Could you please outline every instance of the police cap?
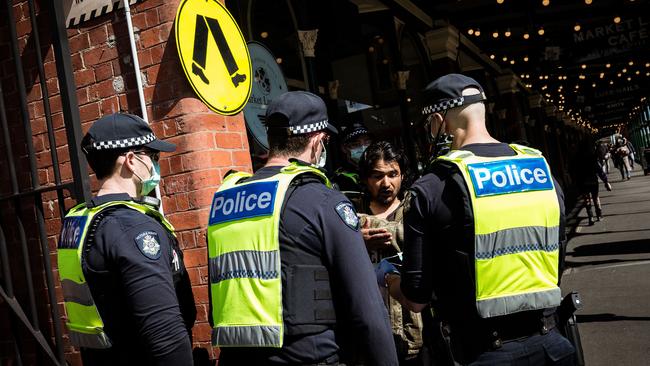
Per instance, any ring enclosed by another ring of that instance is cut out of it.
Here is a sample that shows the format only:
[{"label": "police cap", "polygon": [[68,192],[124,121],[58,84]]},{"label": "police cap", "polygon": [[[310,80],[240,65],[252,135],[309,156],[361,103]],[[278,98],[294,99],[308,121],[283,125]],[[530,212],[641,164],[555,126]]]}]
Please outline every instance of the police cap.
[{"label": "police cap", "polygon": [[[483,89],[479,83],[474,79],[461,74],[448,74],[437,79],[430,83],[424,90],[424,96],[425,104],[421,111],[422,115],[426,115],[438,112],[442,112],[452,108],[487,100]],[[481,93],[474,95],[462,95],[463,90],[469,88],[477,88]]]},{"label": "police cap", "polygon": [[268,105],[265,123],[268,129],[285,129],[288,135],[294,135],[305,134],[324,130],[331,134],[338,134],[337,130],[333,125],[329,123],[326,106],[322,99],[318,96],[312,93],[304,91],[292,91],[283,94],[277,97]]},{"label": "police cap", "polygon": [[366,135],[367,136],[370,134],[366,127],[360,122],[354,122],[348,127],[343,130],[341,136],[341,142],[345,144],[346,143],[352,140],[358,136]]},{"label": "police cap", "polygon": [[165,152],[170,152],[176,150],[176,145],[171,143],[159,140],[146,122],[141,118],[135,115],[120,113],[115,113],[103,117],[96,121],[91,127],[85,136],[82,142],[82,148],[86,154],[95,151],[103,151],[115,149],[124,149],[140,147],[141,146],[153,150]]}]

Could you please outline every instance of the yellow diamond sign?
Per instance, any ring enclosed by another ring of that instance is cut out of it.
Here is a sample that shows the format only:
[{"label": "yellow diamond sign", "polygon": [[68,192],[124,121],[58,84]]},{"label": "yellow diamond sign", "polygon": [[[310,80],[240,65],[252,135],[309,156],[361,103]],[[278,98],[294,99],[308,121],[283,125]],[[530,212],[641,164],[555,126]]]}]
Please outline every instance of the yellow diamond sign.
[{"label": "yellow diamond sign", "polygon": [[208,107],[218,113],[225,115],[232,115],[238,113],[244,107],[250,96],[252,83],[251,79],[252,69],[247,46],[241,31],[232,16],[218,0],[181,0],[175,21],[175,38],[181,64],[188,80],[198,96]]}]

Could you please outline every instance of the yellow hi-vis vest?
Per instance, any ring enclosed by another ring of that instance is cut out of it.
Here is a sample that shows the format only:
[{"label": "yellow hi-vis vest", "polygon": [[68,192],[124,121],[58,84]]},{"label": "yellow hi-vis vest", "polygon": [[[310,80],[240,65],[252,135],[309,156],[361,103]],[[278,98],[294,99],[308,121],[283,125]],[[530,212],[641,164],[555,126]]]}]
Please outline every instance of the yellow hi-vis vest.
[{"label": "yellow hi-vis vest", "polygon": [[456,150],[440,158],[456,165],[464,179],[470,198],[474,224],[474,259],[476,306],[480,316],[486,318],[510,314],[523,311],[543,309],[558,306],[561,300],[561,292],[558,286],[559,234],[560,209],[552,177],[547,163],[538,150],[512,144],[518,155],[497,158],[479,157],[468,151]]},{"label": "yellow hi-vis vest", "polygon": [[331,185],[323,173],[312,167],[298,165],[294,163],[282,169],[280,173],[265,179],[239,183],[242,178],[250,177],[248,173],[235,173],[227,176],[213,198],[207,234],[208,238],[209,268],[213,327],[212,344],[220,347],[282,347],[284,331],[283,318],[281,268],[279,234],[280,217],[285,195],[292,181],[301,174],[309,173],[320,177],[327,186]]},{"label": "yellow hi-vis vest", "polygon": [[97,225],[93,219],[104,209],[116,206],[125,206],[158,219],[172,234],[174,231],[173,226],[157,211],[145,205],[127,201],[112,201],[89,209],[85,203],[75,206],[64,218],[57,252],[59,273],[67,316],[67,325],[72,345],[80,347],[100,349],[112,347],[111,341],[104,331],[104,325],[94,301],[82,270],[81,259],[84,246],[88,239],[87,235],[92,225]]}]

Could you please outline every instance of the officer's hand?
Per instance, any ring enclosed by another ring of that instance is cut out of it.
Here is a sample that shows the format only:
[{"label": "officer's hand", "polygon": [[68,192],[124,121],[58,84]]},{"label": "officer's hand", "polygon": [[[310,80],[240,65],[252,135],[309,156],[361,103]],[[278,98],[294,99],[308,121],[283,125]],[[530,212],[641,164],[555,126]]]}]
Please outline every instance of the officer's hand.
[{"label": "officer's hand", "polygon": [[369,228],[369,220],[366,220],[361,230],[365,244],[368,250],[379,249],[391,245],[392,235],[384,228]]},{"label": "officer's hand", "polygon": [[386,287],[386,282],[385,280],[386,274],[392,273],[399,274],[399,272],[395,266],[386,259],[382,259],[379,263],[375,271],[379,287]]}]

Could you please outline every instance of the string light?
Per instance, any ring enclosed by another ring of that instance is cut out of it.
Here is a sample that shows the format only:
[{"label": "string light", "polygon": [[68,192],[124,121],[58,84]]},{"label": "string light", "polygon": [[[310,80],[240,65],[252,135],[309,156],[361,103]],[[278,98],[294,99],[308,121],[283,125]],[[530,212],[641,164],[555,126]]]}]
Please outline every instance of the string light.
[{"label": "string light", "polygon": [[511,32],[510,29],[507,29],[504,34],[506,36],[504,37],[509,37],[511,36]]},{"label": "string light", "polygon": [[634,62],[633,61],[629,61],[628,65],[631,66],[635,65],[634,64]]},{"label": "string light", "polygon": [[469,35],[473,35],[474,33],[474,31],[471,27],[470,30],[469,28],[467,32]]},{"label": "string light", "polygon": [[574,27],[574,31],[578,32],[578,30],[579,32],[581,28],[580,24],[576,24]]},{"label": "string light", "polygon": [[550,0],[543,0],[542,3],[543,6],[548,6],[550,4]]},{"label": "string light", "polygon": [[530,38],[530,37],[529,33],[524,33],[523,36],[524,40],[525,38],[526,40]]},{"label": "string light", "polygon": [[496,31],[495,30],[492,34],[493,38],[497,38],[499,37],[499,33]]},{"label": "string light", "polygon": [[509,61],[508,60],[507,56],[505,56],[502,58],[503,62]]},{"label": "string light", "polygon": [[524,62],[528,62],[529,60],[528,56],[525,56],[523,59]]},{"label": "string light", "polygon": [[591,5],[592,4],[592,0],[585,0],[585,4],[587,5]]},{"label": "string light", "polygon": [[608,62],[605,66],[606,68],[610,68],[611,66],[610,62],[609,64]]},{"label": "string light", "polygon": [[474,32],[474,35],[478,37],[481,34],[480,29],[477,28]]},{"label": "string light", "polygon": [[541,28],[536,32],[541,36],[544,35],[545,32],[543,27],[539,27]]},{"label": "string light", "polygon": [[621,22],[621,18],[619,16],[615,16],[613,20],[615,24],[619,24]]},{"label": "string light", "polygon": [[497,4],[503,4],[504,2],[504,0],[496,0]]},{"label": "string light", "polygon": [[581,67],[582,69],[586,69],[587,65],[586,64],[582,64]]},{"label": "string light", "polygon": [[625,69],[624,67],[622,70],[622,73],[626,73],[627,71],[626,67]]},{"label": "string light", "polygon": [[515,64],[515,60],[513,58],[511,61],[510,59],[510,64],[513,65]]},{"label": "string light", "polygon": [[488,57],[490,57],[490,59],[494,60],[496,56],[493,54],[492,54]]}]

